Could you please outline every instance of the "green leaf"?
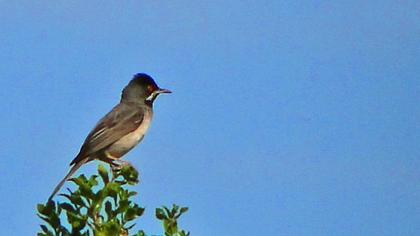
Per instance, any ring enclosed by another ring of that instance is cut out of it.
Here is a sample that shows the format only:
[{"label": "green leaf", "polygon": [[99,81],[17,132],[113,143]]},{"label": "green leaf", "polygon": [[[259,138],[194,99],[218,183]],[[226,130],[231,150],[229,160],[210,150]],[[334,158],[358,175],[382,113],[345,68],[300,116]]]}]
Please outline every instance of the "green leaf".
[{"label": "green leaf", "polygon": [[143,215],[143,214],[145,210],[145,208],[139,207],[136,205],[135,204],[136,208],[137,212],[136,211],[137,216],[139,216]]},{"label": "green leaf", "polygon": [[120,200],[119,202],[119,206],[117,210],[118,213],[122,213],[127,211],[129,209],[129,205],[130,201],[128,200]]},{"label": "green leaf", "polygon": [[175,219],[177,219],[184,213],[188,211],[188,207],[181,207],[178,213],[175,215]]},{"label": "green leaf", "polygon": [[114,221],[110,221],[108,222],[103,224],[103,229],[99,232],[104,233],[106,233],[103,235],[108,236],[117,236],[121,233],[122,227],[121,225]]},{"label": "green leaf", "polygon": [[157,219],[162,220],[167,219],[167,218],[164,211],[160,208],[156,208],[155,214]]},{"label": "green leaf", "polygon": [[51,201],[49,201],[46,205],[40,204],[37,205],[37,209],[40,214],[47,216],[49,216],[54,213],[56,209],[55,206],[55,202]]},{"label": "green leaf", "polygon": [[[74,236],[70,234],[69,230],[68,230],[64,227],[63,226],[60,228],[60,232],[63,234],[59,236]],[[90,236],[88,235],[86,233],[81,236]]]},{"label": "green leaf", "polygon": [[109,183],[109,176],[107,171],[103,165],[99,165],[98,168],[98,172],[103,181],[105,185]]},{"label": "green leaf", "polygon": [[37,209],[39,213],[44,214],[45,210],[45,205],[41,204],[37,204]]},{"label": "green leaf", "polygon": [[136,212],[136,210],[132,208],[129,208],[126,212],[124,216],[124,220],[126,221],[130,221],[136,218],[137,217]]},{"label": "green leaf", "polygon": [[190,234],[190,232],[185,232],[183,229],[180,233],[179,231],[179,235],[182,236],[189,236]]},{"label": "green leaf", "polygon": [[128,192],[127,197],[129,198],[133,196],[137,195],[137,192],[133,191],[129,191],[131,192]]},{"label": "green leaf", "polygon": [[111,182],[109,183],[105,186],[105,194],[109,196],[110,196],[116,200],[119,192],[121,191],[121,187],[120,185],[116,183]]},{"label": "green leaf", "polygon": [[173,218],[177,212],[179,208],[179,206],[178,206],[174,204],[173,203],[173,207],[170,213],[170,217]]},{"label": "green leaf", "polygon": [[182,207],[180,210],[180,212],[181,214],[187,212],[189,208],[187,207]]},{"label": "green leaf", "polygon": [[51,214],[49,218],[49,222],[52,227],[55,228],[59,228],[60,224],[60,220],[57,214]]},{"label": "green leaf", "polygon": [[80,195],[76,194],[70,194],[72,195],[66,194],[60,194],[60,196],[62,196],[68,199],[69,201],[70,199],[70,202],[76,206],[85,207],[87,207],[86,203],[83,200]]},{"label": "green leaf", "polygon": [[100,211],[102,207],[102,200],[100,199],[93,198],[95,199],[93,200],[88,211],[89,212],[93,215],[96,215],[99,211],[100,213]]},{"label": "green leaf", "polygon": [[138,233],[132,236],[146,236],[145,232],[143,230],[139,230],[141,231],[138,231]]},{"label": "green leaf", "polygon": [[171,218],[171,211],[165,206],[163,206],[163,208],[165,211],[166,216],[169,218]]},{"label": "green leaf", "polygon": [[89,178],[88,183],[90,188],[94,186],[98,185],[98,181],[95,179],[99,176],[95,175],[93,175]]},{"label": "green leaf", "polygon": [[68,211],[75,213],[77,213],[77,212],[73,206],[71,204],[67,203],[63,203],[59,204],[59,206],[60,207],[65,210]]},{"label": "green leaf", "polygon": [[88,199],[93,199],[94,197],[94,195],[92,189],[91,189],[93,185],[94,186],[95,182],[97,185],[96,177],[95,175],[89,178],[91,179],[87,180],[85,176],[83,174],[79,176],[80,177],[70,179],[70,181],[74,182],[77,186],[78,184],[79,189],[78,189],[83,196]]},{"label": "green leaf", "polygon": [[141,216],[144,212],[144,208],[139,207],[136,203],[133,207],[127,209],[125,213],[124,218],[125,222],[131,221],[139,216]]},{"label": "green leaf", "polygon": [[106,211],[108,218],[107,216],[108,220],[109,220],[113,218],[114,217],[114,213],[112,207],[112,203],[110,201],[106,201],[105,204],[105,213]]},{"label": "green leaf", "polygon": [[40,226],[42,230],[45,234],[42,235],[53,236],[53,232],[49,230],[47,226],[43,225]]},{"label": "green leaf", "polygon": [[119,173],[128,183],[128,184],[133,185],[138,183],[138,172],[135,168],[130,165],[126,165],[122,167]]},{"label": "green leaf", "polygon": [[48,226],[42,225],[40,225],[41,228],[43,232],[47,233],[49,231],[47,227]]},{"label": "green leaf", "polygon": [[132,229],[136,224],[135,223],[131,225],[125,228],[128,230]]},{"label": "green leaf", "polygon": [[80,187],[82,185],[86,184],[87,180],[87,177],[86,179],[85,175],[82,174],[77,177],[71,178],[70,177],[69,181],[73,182]]},{"label": "green leaf", "polygon": [[40,218],[47,223],[49,223],[49,218],[40,214],[37,214],[39,218]]},{"label": "green leaf", "polygon": [[67,218],[72,227],[73,231],[79,231],[84,228],[87,222],[87,216],[85,216],[79,215],[69,211],[67,211]]}]

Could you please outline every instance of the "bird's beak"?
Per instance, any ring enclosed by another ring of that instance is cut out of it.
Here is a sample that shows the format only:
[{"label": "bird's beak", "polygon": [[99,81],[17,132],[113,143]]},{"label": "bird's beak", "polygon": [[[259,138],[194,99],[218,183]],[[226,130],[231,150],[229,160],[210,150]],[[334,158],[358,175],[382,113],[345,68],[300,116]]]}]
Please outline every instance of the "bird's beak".
[{"label": "bird's beak", "polygon": [[167,89],[162,89],[160,88],[157,90],[156,91],[157,94],[166,93],[173,93],[171,91]]}]

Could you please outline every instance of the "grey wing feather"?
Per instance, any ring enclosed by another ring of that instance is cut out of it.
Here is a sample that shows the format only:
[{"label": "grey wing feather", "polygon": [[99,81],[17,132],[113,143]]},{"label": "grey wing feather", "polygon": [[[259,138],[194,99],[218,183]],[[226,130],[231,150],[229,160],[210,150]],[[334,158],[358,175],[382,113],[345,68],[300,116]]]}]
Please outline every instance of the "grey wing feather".
[{"label": "grey wing feather", "polygon": [[134,109],[129,105],[120,103],[115,107],[103,118],[98,122],[94,129],[90,132],[85,141],[78,155],[71,163],[72,164],[76,163],[92,154],[105,148],[117,141],[124,136],[129,133],[137,129],[141,123],[144,117],[144,113],[143,109]]}]

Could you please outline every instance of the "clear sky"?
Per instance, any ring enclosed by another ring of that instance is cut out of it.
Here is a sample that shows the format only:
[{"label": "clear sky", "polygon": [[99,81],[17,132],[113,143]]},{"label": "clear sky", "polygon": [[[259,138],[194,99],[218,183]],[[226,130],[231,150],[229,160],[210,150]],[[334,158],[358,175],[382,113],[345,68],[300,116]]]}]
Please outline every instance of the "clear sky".
[{"label": "clear sky", "polygon": [[[137,199],[146,209],[146,214],[137,223],[149,233],[160,233],[160,226],[153,218],[154,208],[164,204],[177,203],[191,208],[179,224],[197,236],[268,235],[420,235],[420,75],[420,4],[418,0],[384,1],[222,1],[209,1],[87,1],[0,1],[0,115],[1,143],[0,171],[2,175],[0,209],[0,227],[3,235],[36,235],[40,221],[35,215],[37,203],[45,202],[53,188],[68,170],[68,165],[78,151],[82,142],[95,123],[118,102],[121,90],[136,72],[146,72],[153,76],[161,87],[173,90],[173,94],[159,97],[155,105],[155,114],[152,126],[142,144],[125,157],[141,172],[142,183],[135,188],[140,194]],[[96,162],[82,168],[79,173],[92,174],[96,167]]]}]

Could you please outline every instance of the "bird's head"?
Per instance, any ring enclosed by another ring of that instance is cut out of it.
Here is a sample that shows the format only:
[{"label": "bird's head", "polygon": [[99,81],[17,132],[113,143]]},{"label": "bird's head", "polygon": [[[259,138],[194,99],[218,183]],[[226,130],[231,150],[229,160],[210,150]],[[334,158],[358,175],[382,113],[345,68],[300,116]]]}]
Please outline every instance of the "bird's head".
[{"label": "bird's head", "polygon": [[136,102],[143,102],[147,104],[152,104],[159,94],[166,93],[171,93],[171,91],[166,89],[159,88],[158,86],[152,78],[152,77],[146,74],[142,73],[137,73],[139,74],[135,74],[133,78],[126,87],[122,91],[121,101]]}]

